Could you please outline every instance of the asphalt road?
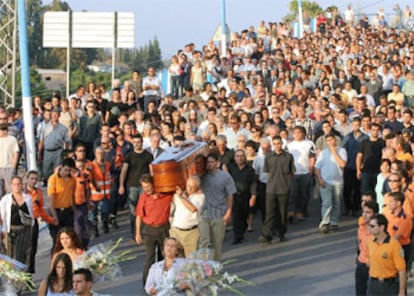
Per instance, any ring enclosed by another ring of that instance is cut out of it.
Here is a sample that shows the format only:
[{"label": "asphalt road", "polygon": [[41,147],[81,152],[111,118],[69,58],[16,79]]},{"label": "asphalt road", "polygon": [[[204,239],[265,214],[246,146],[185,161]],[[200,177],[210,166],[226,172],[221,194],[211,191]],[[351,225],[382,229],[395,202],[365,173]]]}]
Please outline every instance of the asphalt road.
[{"label": "asphalt road", "polygon": [[[259,217],[256,217],[254,231],[247,233],[243,243],[235,246],[231,245],[232,239],[231,228],[226,234],[224,245],[223,260],[232,259],[236,260],[227,265],[227,270],[255,283],[253,287],[240,284],[234,286],[247,295],[354,295],[354,280],[357,219],[350,217],[344,217],[337,231],[326,234],[320,234],[317,228],[319,221],[319,201],[312,199],[310,206],[310,217],[304,222],[296,222],[289,226],[287,242],[281,243],[277,240],[268,245],[264,245],[258,242],[260,225]],[[142,273],[144,262],[144,250],[142,246],[138,246],[130,237],[128,213],[123,211],[119,215],[120,229],[111,229],[109,233],[91,241],[91,245],[111,239],[124,238],[119,250],[132,249],[137,258],[121,264],[123,272],[123,278],[114,282],[101,283],[94,286],[94,290],[100,293],[114,295],[145,295],[142,286]],[[47,274],[50,262],[50,251],[51,241],[47,229],[41,232],[37,257],[37,267],[34,279],[38,284]],[[414,280],[410,277],[408,295],[414,295]],[[220,292],[220,295],[232,295],[226,292]]]}]

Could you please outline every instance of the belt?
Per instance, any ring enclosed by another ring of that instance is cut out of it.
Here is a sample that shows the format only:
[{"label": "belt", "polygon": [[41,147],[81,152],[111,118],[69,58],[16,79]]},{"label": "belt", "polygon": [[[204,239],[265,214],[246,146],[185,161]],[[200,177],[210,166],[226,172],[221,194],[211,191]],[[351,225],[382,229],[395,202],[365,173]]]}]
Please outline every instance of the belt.
[{"label": "belt", "polygon": [[54,210],[59,211],[63,211],[61,212],[72,210],[72,207],[67,207],[69,208],[57,208]]},{"label": "belt", "polygon": [[175,228],[181,231],[190,231],[195,229],[198,228],[198,225],[195,225],[189,228],[187,228],[185,229],[174,226],[174,228]]},{"label": "belt", "polygon": [[10,225],[10,229],[13,230],[20,230],[26,228],[24,227],[29,227],[31,226],[17,225]]},{"label": "belt", "polygon": [[372,280],[382,282],[393,282],[398,280],[398,277],[384,278],[380,278],[370,277]]},{"label": "belt", "polygon": [[60,150],[62,150],[62,148],[50,149],[46,149],[45,147],[45,151],[52,152]]},{"label": "belt", "polygon": [[163,224],[160,224],[156,225],[148,224],[144,222],[145,225],[155,228],[156,228],[165,226],[169,223],[167,222]]}]

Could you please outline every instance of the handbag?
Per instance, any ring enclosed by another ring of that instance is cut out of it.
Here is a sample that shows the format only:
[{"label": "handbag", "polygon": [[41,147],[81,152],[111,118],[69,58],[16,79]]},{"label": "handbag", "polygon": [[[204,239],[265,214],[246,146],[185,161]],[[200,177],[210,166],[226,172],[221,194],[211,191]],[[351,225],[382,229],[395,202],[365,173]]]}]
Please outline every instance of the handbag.
[{"label": "handbag", "polygon": [[[18,212],[21,222],[23,226],[32,226],[33,220],[31,216],[27,213],[20,209],[20,207],[19,206]],[[12,194],[12,197],[17,206],[18,204],[16,200]]]}]

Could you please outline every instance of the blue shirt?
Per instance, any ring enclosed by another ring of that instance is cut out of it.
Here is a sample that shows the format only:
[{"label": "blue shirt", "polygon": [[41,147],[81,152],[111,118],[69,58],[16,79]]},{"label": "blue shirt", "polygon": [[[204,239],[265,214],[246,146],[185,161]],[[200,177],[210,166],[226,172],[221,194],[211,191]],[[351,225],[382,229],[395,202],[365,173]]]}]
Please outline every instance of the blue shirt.
[{"label": "blue shirt", "polygon": [[345,168],[352,170],[356,170],[356,157],[359,150],[360,143],[364,140],[369,138],[368,137],[368,136],[362,133],[360,135],[357,139],[355,138],[354,133],[353,131],[346,136],[345,137],[343,141],[343,149],[344,147],[347,153],[347,162]]}]

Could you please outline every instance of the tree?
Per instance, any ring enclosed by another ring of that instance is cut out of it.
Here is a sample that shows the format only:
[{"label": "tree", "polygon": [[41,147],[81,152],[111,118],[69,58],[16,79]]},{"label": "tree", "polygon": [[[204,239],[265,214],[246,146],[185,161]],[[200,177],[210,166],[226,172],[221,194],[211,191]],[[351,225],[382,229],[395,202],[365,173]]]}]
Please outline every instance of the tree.
[{"label": "tree", "polygon": [[[303,1],[302,2],[302,10],[304,21],[304,23],[308,23],[310,19],[316,17],[324,11],[320,5],[316,2],[312,2],[305,0]],[[297,21],[298,13],[298,1],[296,0],[292,0],[289,4],[289,9],[290,13],[286,16],[284,18],[285,21]]]},{"label": "tree", "polygon": [[26,7],[27,20],[28,24],[27,28],[28,32],[28,43],[30,64],[37,64],[42,54],[42,34],[43,30],[42,25],[42,16],[44,12],[44,8],[43,8],[41,0],[28,0]]}]

